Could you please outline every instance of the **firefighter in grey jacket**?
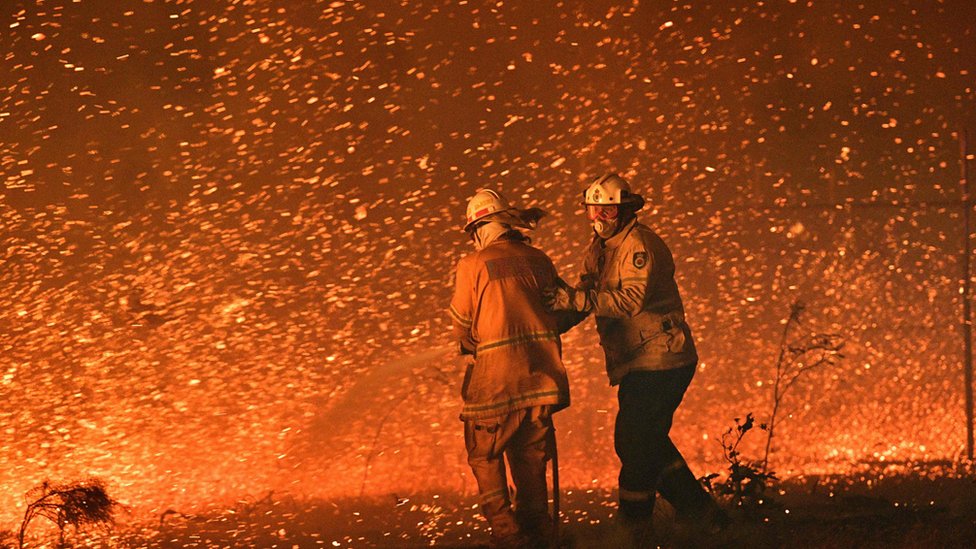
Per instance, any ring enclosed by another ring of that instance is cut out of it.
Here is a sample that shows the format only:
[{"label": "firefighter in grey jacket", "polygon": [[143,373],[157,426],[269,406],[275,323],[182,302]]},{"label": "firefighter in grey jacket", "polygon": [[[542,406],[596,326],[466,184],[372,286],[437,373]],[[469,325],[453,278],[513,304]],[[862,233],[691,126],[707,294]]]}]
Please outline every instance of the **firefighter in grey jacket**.
[{"label": "firefighter in grey jacket", "polygon": [[727,517],[702,487],[669,437],[674,412],[680,403],[696,369],[698,357],[674,277],[675,265],[670,249],[653,230],[638,222],[636,214],[644,205],[644,198],[631,192],[627,181],[615,174],[607,174],[593,181],[584,192],[584,204],[595,233],[587,252],[580,285],[572,288],[564,283],[548,288],[544,298],[550,309],[594,314],[611,385],[619,385],[618,398],[619,409],[615,425],[615,450],[621,462],[619,478],[620,517],[641,536],[649,532],[656,491],[660,492],[680,514],[711,530],[726,525]]}]

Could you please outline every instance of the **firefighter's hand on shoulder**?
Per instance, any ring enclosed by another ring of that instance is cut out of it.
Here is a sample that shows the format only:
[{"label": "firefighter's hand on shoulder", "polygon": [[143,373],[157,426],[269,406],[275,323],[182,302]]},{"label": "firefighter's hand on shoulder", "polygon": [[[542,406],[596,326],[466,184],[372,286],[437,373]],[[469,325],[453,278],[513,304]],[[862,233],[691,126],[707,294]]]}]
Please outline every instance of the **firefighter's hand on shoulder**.
[{"label": "firefighter's hand on shoulder", "polygon": [[587,313],[593,308],[587,292],[581,289],[574,288],[559,280],[556,284],[544,289],[542,295],[543,303],[549,311],[573,311]]}]

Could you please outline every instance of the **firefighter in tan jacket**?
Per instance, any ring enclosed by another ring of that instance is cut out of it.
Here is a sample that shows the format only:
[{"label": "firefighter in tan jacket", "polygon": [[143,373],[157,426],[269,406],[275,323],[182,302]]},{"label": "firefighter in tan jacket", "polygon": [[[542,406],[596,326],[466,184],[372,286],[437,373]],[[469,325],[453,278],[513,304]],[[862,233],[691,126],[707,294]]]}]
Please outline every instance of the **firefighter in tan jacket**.
[{"label": "firefighter in tan jacket", "polygon": [[639,538],[649,533],[655,494],[658,490],[683,515],[711,528],[711,522],[723,526],[727,519],[696,479],[669,437],[673,414],[680,403],[696,369],[698,357],[674,277],[675,265],[670,249],[653,230],[637,221],[636,212],[644,206],[644,198],[630,191],[628,183],[616,174],[608,174],[593,181],[584,192],[584,204],[595,234],[588,248],[580,285],[574,288],[560,283],[546,290],[546,302],[550,309],[594,314],[611,385],[619,385],[618,398],[619,409],[615,427],[615,449],[621,462],[619,481],[620,516]]},{"label": "firefighter in tan jacket", "polygon": [[[490,525],[492,546],[505,547],[545,546],[551,527],[545,469],[554,443],[551,414],[569,405],[568,378],[561,359],[559,316],[544,307],[540,292],[558,279],[553,263],[545,253],[531,246],[517,228],[532,229],[543,213],[537,209],[521,210],[510,207],[499,193],[489,190],[479,192],[468,202],[466,228],[477,251],[461,259],[457,266],[455,292],[449,308],[461,353],[475,355],[474,363],[468,367],[462,389],[464,404],[461,413],[468,459],[479,488],[482,511]],[[516,491],[514,513],[509,494],[504,458],[508,461]]]}]

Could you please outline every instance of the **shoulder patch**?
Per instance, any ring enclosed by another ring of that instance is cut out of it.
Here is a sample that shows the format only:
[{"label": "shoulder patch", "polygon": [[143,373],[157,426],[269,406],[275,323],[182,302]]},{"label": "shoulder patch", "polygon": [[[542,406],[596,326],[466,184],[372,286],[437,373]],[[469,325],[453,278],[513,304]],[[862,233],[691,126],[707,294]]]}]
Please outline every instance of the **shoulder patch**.
[{"label": "shoulder patch", "polygon": [[633,266],[638,269],[644,268],[647,264],[648,256],[647,252],[642,251],[634,253],[633,258]]}]

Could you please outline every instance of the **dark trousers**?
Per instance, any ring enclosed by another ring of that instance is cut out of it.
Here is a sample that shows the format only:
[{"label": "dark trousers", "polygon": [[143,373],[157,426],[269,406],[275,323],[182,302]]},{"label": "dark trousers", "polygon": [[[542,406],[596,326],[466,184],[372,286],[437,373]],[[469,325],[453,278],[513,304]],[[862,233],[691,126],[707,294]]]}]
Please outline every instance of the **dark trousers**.
[{"label": "dark trousers", "polygon": [[710,497],[691,472],[682,456],[669,437],[674,414],[696,370],[693,365],[677,369],[654,371],[634,371],[626,375],[619,384],[618,397],[619,409],[615,425],[615,450],[621,462],[619,481],[621,514],[637,518],[641,515],[648,516],[653,508],[655,492],[659,493],[673,505],[679,514],[691,517],[702,517],[713,503]]}]

